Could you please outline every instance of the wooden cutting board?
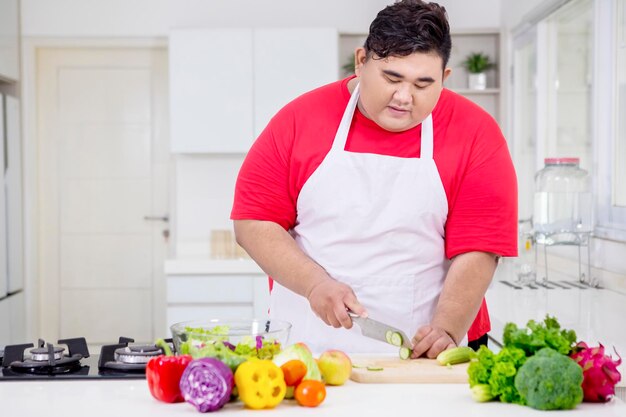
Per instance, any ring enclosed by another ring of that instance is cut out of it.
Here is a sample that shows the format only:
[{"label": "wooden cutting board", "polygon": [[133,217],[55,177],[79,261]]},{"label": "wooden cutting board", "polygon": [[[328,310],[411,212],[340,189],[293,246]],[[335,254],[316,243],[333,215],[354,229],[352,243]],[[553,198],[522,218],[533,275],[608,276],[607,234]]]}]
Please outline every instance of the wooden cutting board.
[{"label": "wooden cutting board", "polygon": [[[468,379],[467,370],[469,363],[453,365],[449,367],[440,365],[433,359],[415,359],[403,360],[399,358],[387,357],[363,357],[352,357],[353,367],[350,379],[356,382],[365,383],[468,383]],[[382,370],[368,370],[367,367],[372,368],[382,368]]]}]

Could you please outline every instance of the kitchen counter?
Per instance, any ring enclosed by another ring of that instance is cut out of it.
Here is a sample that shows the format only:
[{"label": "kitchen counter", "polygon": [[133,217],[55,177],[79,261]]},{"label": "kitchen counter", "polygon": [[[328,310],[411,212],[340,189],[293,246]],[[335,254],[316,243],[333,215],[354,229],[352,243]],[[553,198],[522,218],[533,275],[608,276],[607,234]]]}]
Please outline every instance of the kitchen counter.
[{"label": "kitchen counter", "polygon": [[[295,401],[286,400],[270,412],[272,416],[289,415],[359,416],[403,415],[410,414],[429,416],[544,416],[548,414],[525,407],[495,402],[487,403],[476,403],[471,399],[468,386],[464,384],[360,384],[349,381],[343,387],[328,387],[326,401],[317,408],[299,407]],[[186,403],[170,404],[158,402],[152,398],[144,380],[118,381],[86,381],[0,382],[0,402],[2,406],[2,415],[16,417],[53,416],[76,417],[120,416],[127,415],[136,417],[189,416],[199,415],[193,406]],[[580,404],[574,411],[559,412],[559,416],[626,417],[626,404],[617,399],[607,404]],[[241,402],[234,402],[219,411],[219,415],[254,415],[255,411],[244,408]]]}]

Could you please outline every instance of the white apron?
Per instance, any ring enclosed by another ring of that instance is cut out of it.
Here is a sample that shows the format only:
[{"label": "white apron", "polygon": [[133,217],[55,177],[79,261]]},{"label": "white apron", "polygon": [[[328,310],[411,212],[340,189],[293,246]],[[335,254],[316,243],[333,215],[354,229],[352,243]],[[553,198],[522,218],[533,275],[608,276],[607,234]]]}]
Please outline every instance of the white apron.
[{"label": "white apron", "polygon": [[[297,221],[292,233],[300,248],[327,271],[331,277],[350,286],[371,318],[396,326],[412,337],[420,326],[431,322],[449,265],[444,253],[444,228],[448,211],[447,198],[433,158],[433,130],[431,114],[422,122],[420,158],[406,158],[364,153],[353,153],[345,150],[346,141],[359,95],[358,84],[347,106],[330,151],[302,188],[297,203]],[[362,336],[356,324],[350,330],[328,326],[312,311],[307,299],[274,282],[271,298],[270,316],[293,323],[289,343],[304,342],[316,353],[335,348],[350,353],[397,353],[399,348]]]}]

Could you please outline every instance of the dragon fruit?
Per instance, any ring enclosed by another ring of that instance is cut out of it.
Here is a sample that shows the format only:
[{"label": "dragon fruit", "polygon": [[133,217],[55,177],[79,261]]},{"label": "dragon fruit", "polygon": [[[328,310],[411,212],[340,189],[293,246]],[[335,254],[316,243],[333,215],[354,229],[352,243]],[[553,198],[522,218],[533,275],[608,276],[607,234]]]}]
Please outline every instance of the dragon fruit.
[{"label": "dragon fruit", "polygon": [[615,395],[615,385],[620,381],[621,377],[620,372],[616,369],[621,363],[621,357],[616,353],[619,359],[615,360],[610,356],[604,354],[604,347],[601,343],[598,347],[590,347],[584,342],[579,342],[573,350],[573,352],[570,356],[582,367],[584,379],[582,385],[584,396],[584,401],[589,402],[607,402]]}]

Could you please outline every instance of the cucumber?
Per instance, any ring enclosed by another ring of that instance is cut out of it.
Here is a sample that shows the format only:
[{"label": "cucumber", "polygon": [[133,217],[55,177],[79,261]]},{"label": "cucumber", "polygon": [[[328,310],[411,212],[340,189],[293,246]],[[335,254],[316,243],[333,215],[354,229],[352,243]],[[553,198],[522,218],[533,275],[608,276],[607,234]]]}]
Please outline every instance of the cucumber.
[{"label": "cucumber", "polygon": [[469,362],[475,354],[474,350],[469,347],[464,346],[448,349],[442,352],[437,356],[437,360],[440,365],[450,365],[457,364],[465,362]]},{"label": "cucumber", "polygon": [[382,371],[385,369],[382,367],[368,366],[366,369],[369,371]]},{"label": "cucumber", "polygon": [[390,343],[395,346],[401,346],[403,343],[403,338],[401,334],[397,332],[391,332],[391,334],[389,342]]},{"label": "cucumber", "polygon": [[409,359],[409,358],[411,351],[409,348],[405,347],[401,347],[399,351],[399,355],[402,360],[406,360]]},{"label": "cucumber", "polygon": [[392,344],[392,336],[394,332],[390,330],[387,330],[385,334],[385,338],[387,342],[387,343]]}]

